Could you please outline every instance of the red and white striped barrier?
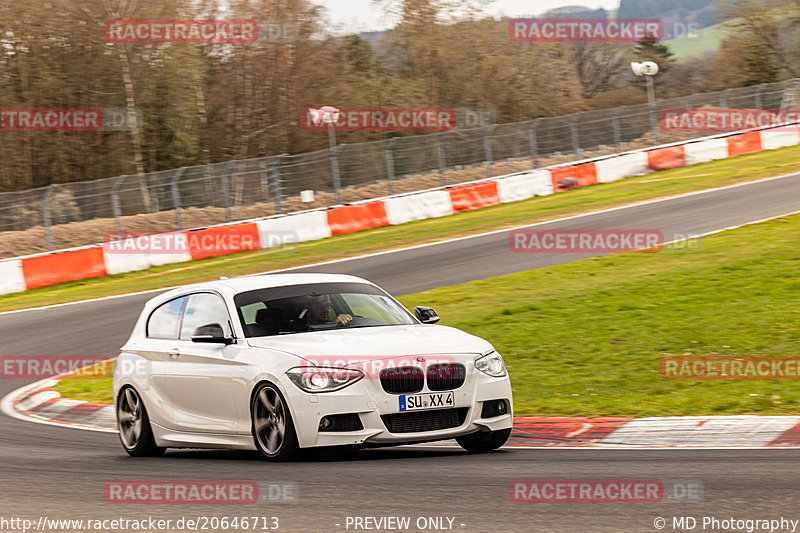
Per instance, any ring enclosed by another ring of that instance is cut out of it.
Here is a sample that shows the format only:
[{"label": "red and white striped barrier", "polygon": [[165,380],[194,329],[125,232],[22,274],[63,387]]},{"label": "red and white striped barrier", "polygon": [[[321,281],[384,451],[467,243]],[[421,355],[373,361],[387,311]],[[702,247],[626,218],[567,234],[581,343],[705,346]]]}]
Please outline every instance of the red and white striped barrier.
[{"label": "red and white striped barrier", "polygon": [[[507,445],[513,447],[560,447],[647,448],[768,447],[800,447],[800,416],[775,416],[735,415],[731,416],[682,416],[641,418],[621,417],[545,417],[539,416],[515,417],[512,433]],[[54,388],[63,375],[40,381],[13,392],[3,399],[7,413],[18,418],[77,428],[108,432],[116,432],[116,417],[113,405],[63,398]]]},{"label": "red and white striped barrier", "polygon": [[249,250],[274,247],[290,242],[304,242],[376,228],[470,211],[600,183],[607,183],[633,176],[772,149],[800,145],[800,124],[722,135],[523,172],[454,186],[277,217],[170,233],[164,235],[183,238],[188,244],[185,248],[155,253],[148,251],[145,243],[134,253],[117,253],[101,245],[85,247],[0,261],[0,294],[7,294],[71,281],[141,270],[155,266],[196,260]]}]

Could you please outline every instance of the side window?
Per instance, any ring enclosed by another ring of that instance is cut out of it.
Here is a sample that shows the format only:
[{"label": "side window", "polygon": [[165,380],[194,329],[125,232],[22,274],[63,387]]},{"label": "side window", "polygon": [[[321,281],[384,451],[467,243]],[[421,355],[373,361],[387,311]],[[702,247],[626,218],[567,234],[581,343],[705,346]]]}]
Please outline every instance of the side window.
[{"label": "side window", "polygon": [[172,339],[177,339],[184,308],[188,298],[184,296],[165,303],[160,306],[150,315],[147,325],[147,336],[151,338]]},{"label": "side window", "polygon": [[244,321],[244,325],[252,325],[256,323],[256,318],[258,311],[262,309],[266,309],[268,307],[262,302],[255,302],[255,303],[243,306],[240,309]]},{"label": "side window", "polygon": [[227,309],[221,297],[215,294],[209,293],[199,293],[190,295],[186,307],[180,334],[180,340],[190,340],[193,335],[197,327],[215,323],[221,325],[227,336],[231,336],[231,332],[230,321]]}]

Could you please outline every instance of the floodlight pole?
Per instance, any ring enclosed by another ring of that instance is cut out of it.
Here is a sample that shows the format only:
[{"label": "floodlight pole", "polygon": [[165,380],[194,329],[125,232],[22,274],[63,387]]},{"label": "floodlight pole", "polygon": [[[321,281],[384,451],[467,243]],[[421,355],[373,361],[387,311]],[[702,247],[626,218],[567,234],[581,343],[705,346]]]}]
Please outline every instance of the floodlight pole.
[{"label": "floodlight pole", "polygon": [[332,151],[336,147],[337,143],[335,129],[333,121],[328,121],[328,129],[329,145]]},{"label": "floodlight pole", "polygon": [[655,143],[658,145],[659,141],[658,120],[655,114],[655,105],[654,88],[653,75],[644,75],[648,95],[649,115],[651,123],[651,129]]},{"label": "floodlight pole", "polygon": [[646,85],[647,87],[648,99],[650,106],[653,106],[655,102],[654,93],[654,84],[652,75],[645,75]]}]

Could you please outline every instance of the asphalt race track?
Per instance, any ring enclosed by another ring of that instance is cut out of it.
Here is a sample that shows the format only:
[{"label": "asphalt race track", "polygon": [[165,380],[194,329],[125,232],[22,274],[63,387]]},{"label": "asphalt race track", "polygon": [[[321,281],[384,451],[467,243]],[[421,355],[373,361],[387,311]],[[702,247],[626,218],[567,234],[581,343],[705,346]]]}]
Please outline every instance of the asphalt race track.
[{"label": "asphalt race track", "polygon": [[[125,454],[114,435],[29,423],[0,415],[0,516],[31,518],[143,518],[151,516],[169,519],[204,516],[278,516],[281,531],[345,531],[346,516],[408,516],[412,517],[454,516],[454,531],[655,531],[654,518],[667,518],[666,531],[672,531],[672,516],[694,516],[700,531],[702,516],[749,519],[800,519],[800,449],[625,450],[621,449],[508,449],[492,454],[471,456],[455,448],[432,446],[376,449],[332,459],[309,457],[290,464],[266,464],[250,453],[218,451],[170,451],[164,458],[132,459]],[[396,294],[409,294],[441,286],[552,265],[585,257],[574,255],[516,254],[509,251],[507,231],[457,241],[307,268],[311,271],[350,273],[370,279]],[[668,233],[702,233],[800,210],[800,176],[787,177],[586,216],[538,227],[584,229],[658,229]],[[114,355],[128,335],[142,305],[152,293],[24,312],[0,315],[2,355]],[[554,505],[510,502],[508,483],[519,478],[620,478],[700,481],[704,487],[703,502],[683,504],[559,503]],[[294,503],[240,505],[108,505],[103,490],[107,480],[144,480],[223,479],[297,483],[300,498]],[[23,380],[0,380],[0,397],[25,384]]]}]

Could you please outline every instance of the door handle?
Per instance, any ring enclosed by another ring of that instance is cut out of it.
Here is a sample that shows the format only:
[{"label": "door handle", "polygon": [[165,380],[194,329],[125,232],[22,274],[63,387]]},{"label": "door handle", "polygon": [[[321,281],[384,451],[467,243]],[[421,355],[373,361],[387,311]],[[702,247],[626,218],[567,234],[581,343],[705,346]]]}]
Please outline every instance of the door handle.
[{"label": "door handle", "polygon": [[180,352],[178,348],[176,348],[174,349],[167,352],[167,353],[171,359],[176,359],[180,356]]}]

